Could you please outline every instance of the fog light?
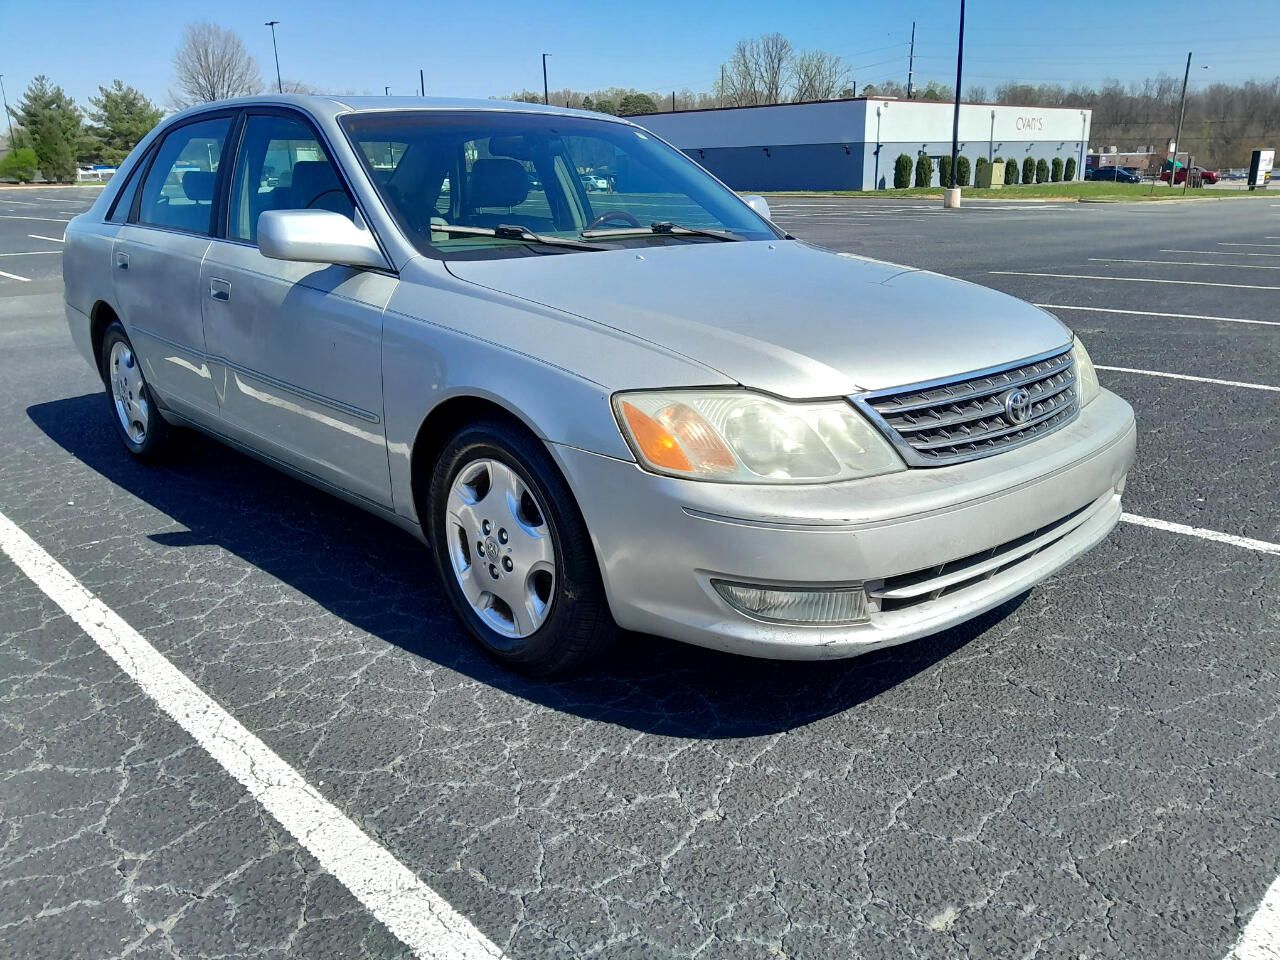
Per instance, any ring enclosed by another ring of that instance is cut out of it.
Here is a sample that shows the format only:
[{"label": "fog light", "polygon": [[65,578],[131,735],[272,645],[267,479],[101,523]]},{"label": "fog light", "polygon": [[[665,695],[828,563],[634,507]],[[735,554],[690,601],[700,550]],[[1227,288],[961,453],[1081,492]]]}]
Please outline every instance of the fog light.
[{"label": "fog light", "polygon": [[756,618],[784,623],[815,625],[834,625],[869,621],[866,594],[862,585],[826,589],[822,588],[787,589],[762,585],[713,580],[712,584],[720,595],[732,606],[739,611]]}]

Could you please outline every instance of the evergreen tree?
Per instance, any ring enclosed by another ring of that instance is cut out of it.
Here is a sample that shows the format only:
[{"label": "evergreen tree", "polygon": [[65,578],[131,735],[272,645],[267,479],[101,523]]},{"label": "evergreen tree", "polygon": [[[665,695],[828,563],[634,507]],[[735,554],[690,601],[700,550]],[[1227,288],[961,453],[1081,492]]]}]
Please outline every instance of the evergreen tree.
[{"label": "evergreen tree", "polygon": [[137,89],[115,80],[111,87],[99,87],[99,96],[89,98],[93,109],[88,113],[92,124],[90,132],[100,144],[98,152],[102,162],[118,165],[125,159],[133,148],[162,118],[163,112]]},{"label": "evergreen tree", "polygon": [[88,151],[86,146],[81,111],[59,86],[52,84],[48,77],[40,75],[31,82],[12,114],[23,129],[25,139],[35,151],[41,172],[46,180],[65,182],[74,181],[76,174],[76,161],[78,156]]}]

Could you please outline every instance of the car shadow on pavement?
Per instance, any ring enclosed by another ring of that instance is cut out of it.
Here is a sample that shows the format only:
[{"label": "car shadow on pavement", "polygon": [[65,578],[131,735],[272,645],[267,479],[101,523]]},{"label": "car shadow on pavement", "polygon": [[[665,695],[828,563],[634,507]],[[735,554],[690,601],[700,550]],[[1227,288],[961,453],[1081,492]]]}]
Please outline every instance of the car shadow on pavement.
[{"label": "car shadow on pavement", "polygon": [[152,468],[133,461],[118,443],[102,393],[96,393],[30,406],[27,412],[36,426],[67,452],[121,488],[185,526],[187,531],[152,534],[151,541],[175,549],[200,545],[218,546],[308,597],[338,617],[384,641],[501,690],[552,709],[648,733],[691,738],[749,737],[784,732],[853,708],[922,673],[987,630],[1022,603],[1025,594],[964,625],[912,643],[848,660],[817,662],[778,662],[728,655],[649,636],[625,633],[614,655],[584,675],[554,682],[533,681],[514,674],[482,655],[458,625],[437,580],[426,547],[398,528],[214,441],[194,434],[183,453],[170,464]]}]

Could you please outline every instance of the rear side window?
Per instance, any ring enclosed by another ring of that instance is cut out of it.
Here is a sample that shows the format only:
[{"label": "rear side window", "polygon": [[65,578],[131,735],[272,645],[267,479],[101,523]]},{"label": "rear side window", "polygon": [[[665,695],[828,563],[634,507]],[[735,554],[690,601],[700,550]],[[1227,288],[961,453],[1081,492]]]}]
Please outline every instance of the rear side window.
[{"label": "rear side window", "polygon": [[329,210],[353,219],[354,204],[323,147],[310,127],[299,119],[276,115],[260,115],[247,118],[232,187],[228,238],[256,242],[258,219],[262,212],[270,210]]},{"label": "rear side window", "polygon": [[143,183],[137,219],[139,223],[206,235],[211,234],[218,166],[225,141],[232,121],[230,117],[218,117],[185,125],[170,133],[159,147],[154,161]]}]

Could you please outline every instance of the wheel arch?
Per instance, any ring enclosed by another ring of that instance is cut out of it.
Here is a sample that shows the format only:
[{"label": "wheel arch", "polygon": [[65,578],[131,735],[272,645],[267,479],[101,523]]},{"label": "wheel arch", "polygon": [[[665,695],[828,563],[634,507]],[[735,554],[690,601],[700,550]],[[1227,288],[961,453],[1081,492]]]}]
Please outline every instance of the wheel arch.
[{"label": "wheel arch", "polygon": [[486,419],[500,420],[521,431],[538,442],[545,442],[539,431],[523,417],[497,400],[475,393],[460,393],[444,399],[429,411],[416,432],[410,455],[410,470],[413,506],[419,524],[426,529],[424,510],[431,473],[438,458],[451,436],[464,425]]},{"label": "wheel arch", "polygon": [[90,311],[90,341],[93,351],[96,368],[101,376],[102,366],[102,341],[106,330],[112,322],[118,322],[121,318],[112,306],[104,300],[97,300]]}]

